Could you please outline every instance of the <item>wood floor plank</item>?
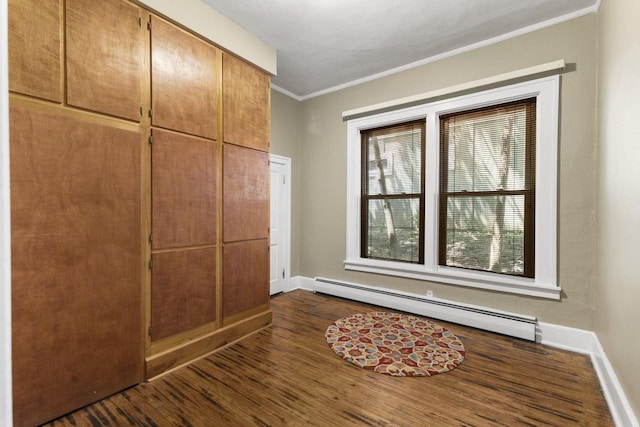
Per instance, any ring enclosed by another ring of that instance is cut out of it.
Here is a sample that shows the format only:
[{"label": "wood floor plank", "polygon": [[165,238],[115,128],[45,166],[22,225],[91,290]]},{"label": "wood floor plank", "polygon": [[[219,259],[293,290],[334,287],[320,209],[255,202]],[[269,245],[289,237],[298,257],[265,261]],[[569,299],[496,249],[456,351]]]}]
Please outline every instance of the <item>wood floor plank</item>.
[{"label": "wood floor plank", "polygon": [[336,319],[358,312],[375,311],[377,307],[304,291],[295,291],[272,298],[273,325],[213,354],[155,380],[130,389],[54,421],[51,426],[263,426],[539,426],[612,426],[613,422],[588,356],[436,320],[459,337],[466,348],[466,359],[456,370],[431,377],[392,377],[361,369],[337,357],[327,346],[324,336],[326,328]]}]

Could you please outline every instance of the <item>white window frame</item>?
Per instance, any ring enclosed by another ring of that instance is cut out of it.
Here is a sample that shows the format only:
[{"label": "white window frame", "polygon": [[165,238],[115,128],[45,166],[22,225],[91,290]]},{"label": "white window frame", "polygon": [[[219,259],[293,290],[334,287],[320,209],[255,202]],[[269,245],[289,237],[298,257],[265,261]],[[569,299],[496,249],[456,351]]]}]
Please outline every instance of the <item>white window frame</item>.
[{"label": "white window frame", "polygon": [[[427,103],[420,105],[347,120],[347,232],[345,269],[373,273],[438,282],[552,299],[560,299],[561,288],[557,285],[557,201],[559,88],[560,84],[558,75],[547,77]],[[440,115],[526,99],[536,96],[536,195],[535,218],[535,279],[438,265],[438,202]],[[361,258],[360,241],[361,140],[360,131],[419,119],[426,119],[425,164],[425,184],[424,264],[417,264],[365,258]]]}]

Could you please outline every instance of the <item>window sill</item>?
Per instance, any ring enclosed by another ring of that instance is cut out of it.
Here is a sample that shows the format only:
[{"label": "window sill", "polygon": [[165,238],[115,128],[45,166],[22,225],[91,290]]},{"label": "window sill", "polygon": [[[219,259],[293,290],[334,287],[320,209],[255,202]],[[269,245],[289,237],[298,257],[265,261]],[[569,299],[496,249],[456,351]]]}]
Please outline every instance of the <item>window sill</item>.
[{"label": "window sill", "polygon": [[561,287],[552,285],[536,283],[534,279],[522,278],[485,272],[473,271],[447,267],[438,267],[432,270],[422,265],[409,264],[365,259],[348,259],[344,261],[345,269],[421,280],[445,283],[482,289],[556,300],[560,299]]}]

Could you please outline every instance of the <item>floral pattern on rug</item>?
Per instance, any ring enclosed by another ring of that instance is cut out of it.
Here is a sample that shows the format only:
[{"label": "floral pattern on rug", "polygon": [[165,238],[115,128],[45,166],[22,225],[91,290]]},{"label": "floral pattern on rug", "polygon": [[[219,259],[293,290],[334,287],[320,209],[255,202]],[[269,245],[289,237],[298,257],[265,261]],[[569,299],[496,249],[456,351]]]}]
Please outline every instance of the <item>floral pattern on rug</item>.
[{"label": "floral pattern on rug", "polygon": [[339,356],[360,367],[380,373],[396,376],[430,376],[453,370],[463,362],[466,350],[460,340],[450,331],[426,319],[408,315],[389,312],[372,312],[370,313],[360,313],[339,319],[327,328],[325,335],[329,347]]}]

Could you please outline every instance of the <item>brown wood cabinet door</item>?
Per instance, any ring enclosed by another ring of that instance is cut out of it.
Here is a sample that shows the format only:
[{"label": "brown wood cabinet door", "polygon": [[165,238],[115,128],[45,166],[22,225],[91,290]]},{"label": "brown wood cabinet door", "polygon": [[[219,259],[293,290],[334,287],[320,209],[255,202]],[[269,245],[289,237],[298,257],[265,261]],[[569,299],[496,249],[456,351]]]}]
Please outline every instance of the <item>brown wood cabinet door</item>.
[{"label": "brown wood cabinet door", "polygon": [[157,249],[212,244],[216,244],[216,206],[217,144],[208,140],[187,136],[171,132],[154,129],[152,149],[152,218],[153,248]]},{"label": "brown wood cabinet door", "polygon": [[269,238],[269,180],[270,176],[268,154],[264,152],[237,146],[225,144],[223,152],[223,236],[225,242],[265,238]]},{"label": "brown wood cabinet door", "polygon": [[143,62],[143,35],[147,30],[141,27],[139,8],[121,0],[66,0],[66,19],[67,103],[71,105],[98,112],[138,121],[141,117],[141,69]]},{"label": "brown wood cabinet door", "polygon": [[13,377],[14,414],[17,425],[36,425],[142,381],[143,374],[142,297],[141,276],[142,265],[141,246],[140,134],[133,126],[128,130],[91,122],[79,115],[60,113],[60,108],[30,108],[12,101],[10,112],[11,158]]},{"label": "brown wood cabinet door", "polygon": [[212,139],[217,139],[218,103],[218,50],[211,45],[161,19],[153,16],[151,26],[152,64],[152,125]]},{"label": "brown wood cabinet door", "polygon": [[152,282],[152,317],[151,321],[152,331],[151,338],[155,341],[193,328],[210,322],[214,322],[216,318],[216,299],[215,272],[216,248],[203,248],[157,253],[153,255]]},{"label": "brown wood cabinet door", "polygon": [[225,245],[223,252],[223,314],[225,318],[240,312],[264,305],[269,303],[269,244],[267,239],[258,240]]},{"label": "brown wood cabinet door", "polygon": [[61,0],[9,0],[8,5],[9,73],[9,89],[12,91],[57,102],[62,102],[61,49]]},{"label": "brown wood cabinet door", "polygon": [[270,141],[270,78],[267,74],[247,63],[229,54],[223,54],[223,91],[224,141],[234,144],[253,148],[264,151],[269,151]]}]

